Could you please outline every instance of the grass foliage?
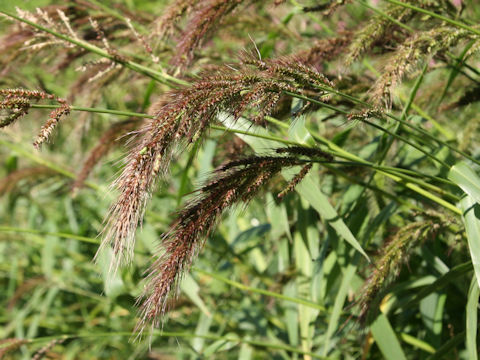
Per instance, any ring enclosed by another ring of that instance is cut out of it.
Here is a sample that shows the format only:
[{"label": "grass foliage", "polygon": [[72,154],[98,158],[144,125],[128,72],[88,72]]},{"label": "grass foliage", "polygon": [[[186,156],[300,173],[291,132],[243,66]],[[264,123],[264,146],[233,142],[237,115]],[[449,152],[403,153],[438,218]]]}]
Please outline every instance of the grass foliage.
[{"label": "grass foliage", "polygon": [[475,0],[270,0],[72,1],[28,1],[16,8],[0,1],[0,257],[0,359],[418,359],[476,359],[480,268],[480,156],[478,116],[480,108],[480,8]]}]

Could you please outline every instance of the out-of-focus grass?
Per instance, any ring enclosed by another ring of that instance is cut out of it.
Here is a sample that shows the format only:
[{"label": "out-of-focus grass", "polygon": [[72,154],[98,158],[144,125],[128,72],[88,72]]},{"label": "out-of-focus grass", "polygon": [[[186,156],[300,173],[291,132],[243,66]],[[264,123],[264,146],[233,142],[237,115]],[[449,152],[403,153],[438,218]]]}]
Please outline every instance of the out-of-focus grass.
[{"label": "out-of-focus grass", "polygon": [[[94,172],[86,187],[74,197],[69,189],[85,153],[109,123],[123,119],[122,115],[91,113],[74,112],[58,130],[53,143],[37,153],[29,145],[32,135],[47,116],[46,110],[31,109],[28,117],[0,135],[1,174],[3,178],[20,168],[43,166],[53,171],[48,176],[20,179],[0,200],[0,339],[27,339],[25,343],[4,357],[29,359],[52,340],[60,341],[50,349],[61,359],[267,359],[359,358],[379,359],[475,358],[476,354],[478,286],[473,275],[479,236],[475,194],[478,180],[474,172],[458,166],[450,172],[426,158],[422,149],[452,166],[459,154],[393,122],[381,125],[415,143],[417,150],[400,141],[390,149],[386,133],[363,125],[350,126],[343,117],[323,107],[301,119],[286,121],[281,129],[271,126],[266,130],[223,122],[228,127],[258,134],[264,133],[264,138],[239,134],[251,149],[260,152],[278,145],[274,137],[303,144],[323,144],[353,160],[378,160],[378,154],[388,151],[388,164],[429,176],[413,183],[381,169],[364,176],[370,165],[357,161],[357,173],[341,167],[313,172],[281,202],[276,201],[276,188],[249,204],[227,214],[209,239],[193,270],[183,278],[180,298],[173,302],[166,322],[149,337],[136,338],[132,332],[137,320],[135,301],[142,291],[144,274],[157,250],[161,234],[166,231],[177,210],[217,164],[223,141],[233,138],[233,134],[213,129],[193,159],[187,151],[178,153],[168,175],[151,198],[142,228],[138,230],[134,264],[108,278],[109,252],[104,253],[96,264],[91,261],[99,245],[103,219],[115,194],[108,187],[120,170],[125,149],[115,149]],[[394,285],[386,288],[380,299],[380,313],[366,326],[356,323],[358,294],[373,269],[365,257],[375,259],[379,248],[404,226],[417,219],[419,208],[436,209],[435,199],[447,201],[451,208],[438,207],[449,226],[416,249]],[[477,160],[479,143],[460,132],[479,110],[476,102],[453,118],[446,118],[429,99],[440,81],[451,78],[440,93],[451,93],[462,84],[450,68],[440,68],[418,79],[406,83],[397,91],[403,107],[396,112],[413,125],[425,128],[437,138],[453,133],[452,146],[456,149],[469,140],[468,153]],[[142,113],[164,85],[149,86],[149,79],[133,84],[131,88],[110,86],[95,106]],[[263,57],[274,56],[274,44],[288,42],[284,47],[294,48],[295,25],[302,24],[306,38],[319,28],[298,18],[305,16],[293,5],[275,32],[260,33],[257,42]],[[72,70],[62,80],[44,72],[41,59],[37,59],[17,72],[18,85],[35,87],[42,83],[63,97],[67,95],[75,74]],[[211,56],[229,60],[233,46],[217,36]],[[129,10],[156,10],[151,2],[122,2]],[[349,21],[360,21],[369,15],[362,6],[351,7]],[[360,75],[382,64],[382,60],[355,64]],[[447,193],[444,197],[424,185],[429,182]],[[25,8],[41,7],[46,2],[25,2]],[[469,196],[458,205],[452,200],[463,196],[460,188]],[[0,2],[0,9],[11,10],[12,2]],[[0,354],[9,344],[0,342]],[[79,97],[74,105],[86,106]],[[293,175],[287,171],[281,175],[288,179]],[[465,69],[478,80],[477,73]],[[476,69],[478,60],[469,62]],[[295,99],[292,109],[301,104]],[[318,121],[333,116],[328,122]]]}]

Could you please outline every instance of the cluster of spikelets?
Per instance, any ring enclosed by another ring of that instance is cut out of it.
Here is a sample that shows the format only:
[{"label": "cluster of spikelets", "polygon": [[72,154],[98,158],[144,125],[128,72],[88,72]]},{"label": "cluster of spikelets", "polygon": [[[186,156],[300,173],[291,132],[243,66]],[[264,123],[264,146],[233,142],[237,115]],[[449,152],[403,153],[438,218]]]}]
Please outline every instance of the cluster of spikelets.
[{"label": "cluster of spikelets", "polygon": [[27,114],[32,103],[41,100],[51,100],[61,105],[52,111],[49,118],[41,129],[33,143],[36,148],[39,148],[48,139],[62,117],[67,116],[70,112],[70,107],[65,100],[57,97],[57,96],[40,91],[17,89],[0,89],[0,95],[3,99],[0,103],[0,109],[6,109],[9,113],[0,120],[0,128],[5,127],[11,124],[21,117]]},{"label": "cluster of spikelets", "polygon": [[[81,98],[84,106],[90,106],[98,102],[111,83],[118,84],[126,81],[131,84],[133,80],[141,81],[144,77],[135,73],[125,74],[122,64],[135,56],[146,56],[153,63],[159,63],[159,58],[154,55],[152,47],[147,37],[138,33],[137,28],[132,25],[132,20],[127,17],[120,19],[112,15],[99,12],[98,5],[87,2],[80,2],[71,6],[53,5],[31,12],[17,8],[17,16],[39,27],[37,28],[21,22],[17,22],[10,28],[8,33],[0,39],[0,64],[2,68],[0,74],[5,75],[5,81],[9,80],[7,75],[14,65],[19,66],[26,62],[32,62],[40,58],[49,66],[48,70],[53,74],[58,74],[68,68],[73,68],[80,74],[72,85],[68,100],[72,102],[77,97]],[[65,38],[69,38],[75,42],[90,43],[108,54],[110,58],[101,58],[95,61],[89,58],[90,52]],[[145,22],[144,14],[138,14],[137,21]]]},{"label": "cluster of spikelets", "polygon": [[[445,53],[461,41],[476,40],[470,51],[480,48],[477,37],[466,31],[432,22],[432,27],[409,35],[401,25],[418,18],[418,14],[401,6],[389,5],[384,10],[384,15],[375,16],[366,26],[354,32],[348,31],[338,37],[320,40],[307,49],[276,59],[262,60],[259,56],[243,55],[238,65],[217,68],[205,72],[190,86],[166,92],[154,106],[153,119],[141,125],[139,121],[131,120],[113,125],[101,138],[88,157],[73,188],[79,189],[96,163],[117,143],[116,139],[134,130],[137,140],[127,155],[125,168],[114,184],[120,194],[110,211],[101,247],[113,247],[112,272],[132,260],[135,232],[142,220],[146,205],[159,178],[165,173],[176,150],[202,139],[219,114],[227,114],[236,120],[243,116],[253,124],[263,125],[265,119],[275,111],[284,99],[292,95],[307,96],[312,99],[329,101],[331,91],[336,87],[331,78],[319,72],[324,61],[336,60],[342,55],[348,65],[377,46],[385,50],[395,44],[389,55],[389,62],[376,82],[367,83],[372,97],[378,103],[382,100],[390,106],[393,89],[422,63]],[[195,198],[182,209],[172,227],[163,237],[163,250],[150,269],[141,304],[142,318],[139,329],[150,323],[157,326],[165,312],[169,297],[175,295],[182,274],[188,270],[225,210],[240,203],[249,203],[283,168],[301,167],[298,173],[277,197],[282,198],[302,180],[316,162],[333,160],[331,156],[316,148],[288,147],[276,150],[274,155],[240,157],[221,165],[203,187],[198,190]],[[193,61],[195,51],[224,18],[241,7],[260,6],[257,0],[202,0],[194,1],[176,0],[165,11],[153,35],[165,38],[171,35],[179,19],[185,16],[187,20],[171,61],[174,66],[185,68]],[[436,228],[430,221],[412,224],[401,230],[386,246],[379,262],[366,286],[361,304],[362,317],[366,316],[369,307],[389,279],[397,274],[407,254]],[[1,91],[1,108],[9,112],[0,121],[0,126],[6,126],[27,113],[34,101],[49,100],[58,103],[35,141],[36,147],[45,142],[62,116],[69,114],[70,108],[65,100],[44,92],[10,89]],[[86,64],[83,70],[96,68],[87,79],[96,80],[117,68],[124,60],[110,44],[111,33],[105,33],[96,20],[91,20],[95,41],[100,42],[113,59]],[[75,39],[79,37],[64,14],[58,12],[61,28],[44,13],[40,12],[35,17],[25,12],[25,17]],[[405,1],[447,15],[455,10],[448,1]],[[348,1],[327,1],[303,10],[330,14]],[[381,112],[376,109],[351,115],[349,119],[364,118]],[[47,43],[58,39],[44,34],[45,38],[35,46],[39,49],[56,43]],[[152,49],[144,38],[137,34],[137,39],[150,54]],[[132,26],[129,34],[136,34]]]},{"label": "cluster of spikelets", "polygon": [[369,318],[372,314],[372,310],[376,310],[381,300],[381,296],[389,284],[391,284],[399,275],[404,265],[407,264],[412,252],[422,244],[425,240],[434,240],[436,234],[448,225],[448,221],[441,215],[432,213],[428,213],[425,220],[413,222],[396,231],[395,235],[389,240],[385,242],[378,258],[374,264],[372,273],[368,278],[358,298],[359,314],[359,320],[362,322],[369,321]]},{"label": "cluster of spikelets", "polygon": [[306,175],[311,168],[312,162],[330,160],[332,156],[318,149],[297,146],[277,149],[278,156],[251,156],[228,162],[217,169],[209,181],[197,191],[197,196],[181,210],[176,220],[169,231],[163,236],[164,252],[150,268],[146,289],[141,306],[142,320],[139,324],[139,330],[147,323],[151,323],[156,327],[166,311],[169,297],[177,293],[179,281],[183,273],[189,269],[193,261],[198,254],[208,236],[225,211],[235,205],[241,203],[247,203],[256,196],[261,189],[284,168],[302,165],[302,170],[290,182],[286,188],[278,196],[283,197],[285,193],[292,190]]}]

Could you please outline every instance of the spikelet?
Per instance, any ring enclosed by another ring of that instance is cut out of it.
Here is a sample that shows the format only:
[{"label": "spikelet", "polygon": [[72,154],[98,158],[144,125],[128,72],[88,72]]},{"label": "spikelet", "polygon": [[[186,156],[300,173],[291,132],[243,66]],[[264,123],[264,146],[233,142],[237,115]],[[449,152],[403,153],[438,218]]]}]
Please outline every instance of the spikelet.
[{"label": "spikelet", "polygon": [[287,194],[294,190],[297,185],[302,181],[311,169],[312,168],[312,164],[306,164],[301,170],[298,174],[294,176],[294,178],[290,181],[285,189],[280,192],[277,196],[279,199],[283,199]]}]

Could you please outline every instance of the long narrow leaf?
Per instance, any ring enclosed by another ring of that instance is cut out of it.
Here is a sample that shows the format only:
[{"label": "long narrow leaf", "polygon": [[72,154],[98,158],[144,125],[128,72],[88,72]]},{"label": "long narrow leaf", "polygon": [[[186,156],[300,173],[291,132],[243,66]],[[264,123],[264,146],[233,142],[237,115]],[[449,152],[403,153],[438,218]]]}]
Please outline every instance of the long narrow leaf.
[{"label": "long narrow leaf", "polygon": [[470,287],[466,309],[466,346],[468,355],[468,359],[473,360],[478,360],[477,341],[476,342],[477,334],[477,323],[480,289],[474,278],[472,280]]},{"label": "long narrow leaf", "polygon": [[480,285],[480,206],[475,201],[473,197],[467,195],[460,203],[461,207],[463,211],[463,219],[465,226],[470,253],[477,281]]},{"label": "long narrow leaf", "polygon": [[397,337],[387,318],[384,314],[380,314],[376,319],[371,325],[370,328],[373,336],[385,359],[394,360],[406,360],[406,357],[401,347]]},{"label": "long narrow leaf", "polygon": [[449,173],[448,178],[456,184],[466,193],[474,198],[477,203],[480,203],[480,178],[465,162],[461,162],[454,165],[451,169]]}]

